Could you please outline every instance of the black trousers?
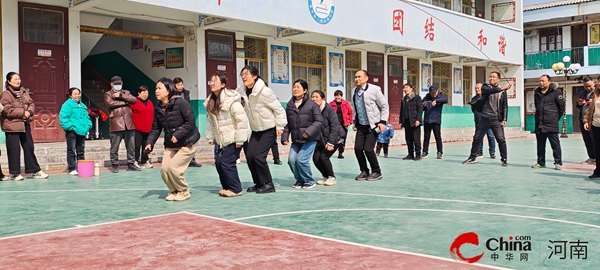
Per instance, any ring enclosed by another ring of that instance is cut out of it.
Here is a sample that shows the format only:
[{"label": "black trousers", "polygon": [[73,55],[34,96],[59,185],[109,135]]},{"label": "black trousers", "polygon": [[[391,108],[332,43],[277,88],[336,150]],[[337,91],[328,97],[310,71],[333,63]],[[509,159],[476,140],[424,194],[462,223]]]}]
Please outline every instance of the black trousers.
[{"label": "black trousers", "polygon": [[255,184],[259,187],[272,182],[272,177],[267,162],[267,156],[269,151],[277,137],[276,134],[275,127],[267,130],[257,132],[253,131],[247,145],[245,152],[248,166]]},{"label": "black trousers", "polygon": [[[596,156],[600,156],[600,127],[591,126],[591,132],[593,140],[594,149],[594,153]],[[593,176],[594,175],[600,176],[600,159],[596,159],[596,166],[593,172]]]},{"label": "black trousers", "polygon": [[423,154],[427,154],[428,153],[431,134],[431,131],[433,131],[434,137],[436,142],[437,152],[442,153],[443,153],[443,144],[441,136],[441,124],[431,123],[425,123],[424,126],[424,130],[425,134],[424,135],[423,150]]},{"label": "black trousers", "polygon": [[276,160],[280,159],[278,147],[278,143],[277,140],[275,140],[272,145],[271,148],[271,152],[274,160]]},{"label": "black trousers", "polygon": [[558,135],[558,132],[549,132],[547,133],[536,133],[537,149],[537,163],[541,165],[545,165],[546,161],[545,160],[545,156],[546,140],[548,139],[553,150],[554,163],[562,166],[562,158],[560,142]]},{"label": "black trousers", "polygon": [[41,170],[34,152],[34,144],[31,133],[30,124],[25,122],[25,132],[9,132],[5,133],[6,139],[6,144],[9,167],[9,174],[21,174],[20,163],[20,147],[22,147],[24,155],[25,173],[34,173]]},{"label": "black trousers", "polygon": [[135,130],[126,130],[122,131],[110,132],[110,146],[111,144],[110,152],[111,164],[114,166],[119,164],[118,156],[119,146],[121,141],[124,140],[126,149],[127,156],[127,160],[128,164],[134,164],[135,158],[134,149],[135,151]]},{"label": "black trousers", "polygon": [[379,134],[373,130],[372,131],[368,125],[363,125],[357,124],[356,126],[357,128],[355,140],[355,148],[354,150],[359,164],[360,170],[364,172],[369,173],[369,168],[367,165],[367,160],[368,160],[373,172],[377,172],[381,173],[381,171],[374,148]]},{"label": "black trousers", "polygon": [[483,138],[487,133],[488,129],[492,129],[492,131],[499,146],[500,154],[503,161],[507,161],[507,147],[503,128],[501,122],[497,119],[490,119],[483,117],[478,121],[476,128],[475,134],[473,138],[472,146],[471,151],[469,158],[471,159],[475,159],[478,152],[480,144],[483,142]]},{"label": "black trousers", "polygon": [[[149,159],[148,155],[146,154],[144,150],[147,145],[148,145],[147,140],[149,133],[141,132],[136,130],[135,133],[135,160],[138,161],[140,166],[146,163]],[[140,158],[140,154],[141,156],[141,161]]]},{"label": "black trousers", "polygon": [[594,152],[594,141],[592,136],[592,131],[586,131],[583,126],[585,126],[584,125],[583,121],[580,121],[580,128],[584,142],[587,152],[589,158],[592,159],[596,159],[596,156]]},{"label": "black trousers", "polygon": [[377,142],[376,149],[376,155],[377,153],[378,155],[383,147],[384,154],[387,155],[388,153],[389,143],[383,143]]},{"label": "black trousers", "polygon": [[84,154],[85,142],[85,136],[78,135],[73,131],[66,131],[67,153],[67,158],[68,170],[69,172],[77,169],[77,160],[84,160],[85,158]]},{"label": "black trousers", "polygon": [[330,176],[335,177],[332,164],[329,158],[333,155],[337,148],[337,146],[334,147],[333,151],[328,151],[324,145],[320,143],[317,143],[315,150],[313,154],[313,162],[317,168],[325,178]]},{"label": "black trousers", "polygon": [[344,130],[344,137],[342,139],[344,140],[339,144],[338,144],[336,148],[337,148],[339,154],[343,154],[344,151],[348,133],[348,127],[343,126],[343,124],[342,123],[342,127]]},{"label": "black trousers", "polygon": [[421,135],[421,128],[420,126],[416,127],[411,127],[409,123],[406,123],[406,126],[403,122],[402,127],[404,128],[405,132],[405,140],[407,144],[408,150],[408,156],[414,157],[416,156],[420,156],[421,154],[421,140],[420,142]]},{"label": "black trousers", "polygon": [[240,154],[242,148],[236,148],[236,144],[234,143],[219,150],[215,161],[215,166],[217,170],[222,187],[222,189],[227,190],[233,191],[234,193],[238,193],[242,191],[242,188],[236,164],[236,161]]}]

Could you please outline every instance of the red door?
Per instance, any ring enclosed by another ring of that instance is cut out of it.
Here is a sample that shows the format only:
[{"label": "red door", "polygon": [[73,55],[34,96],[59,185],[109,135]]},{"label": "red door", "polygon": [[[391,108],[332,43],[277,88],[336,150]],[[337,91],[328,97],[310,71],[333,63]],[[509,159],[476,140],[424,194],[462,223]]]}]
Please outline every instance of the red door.
[{"label": "red door", "polygon": [[22,80],[22,86],[28,90],[34,102],[36,110],[31,127],[34,142],[52,142],[65,140],[64,132],[59,123],[58,115],[62,104],[65,100],[69,85],[68,78],[68,38],[67,17],[68,13],[66,8],[29,4],[19,2],[19,42],[20,76]]},{"label": "red door", "polygon": [[399,118],[401,103],[403,95],[403,58],[399,56],[393,56],[389,55],[388,58],[388,103],[390,107],[389,110],[390,116],[389,121],[395,129],[399,129]]},{"label": "red door", "polygon": [[369,83],[379,86],[381,89],[382,93],[384,93],[384,56],[380,53],[376,53],[368,52],[367,55],[368,68],[367,70],[369,73]]},{"label": "red door", "polygon": [[[236,54],[235,33],[209,30],[206,30],[206,49],[207,61],[206,65],[207,79],[208,80],[216,73],[223,73],[227,78],[227,87],[234,90],[237,86],[237,76],[239,72],[236,69]],[[209,96],[211,92],[209,87],[205,85],[207,92],[206,98]]]}]

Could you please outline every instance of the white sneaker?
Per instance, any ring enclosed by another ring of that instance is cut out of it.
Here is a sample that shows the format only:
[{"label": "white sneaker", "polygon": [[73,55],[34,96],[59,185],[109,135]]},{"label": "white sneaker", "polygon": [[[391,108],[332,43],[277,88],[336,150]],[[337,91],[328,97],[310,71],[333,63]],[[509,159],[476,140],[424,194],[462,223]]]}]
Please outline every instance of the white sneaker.
[{"label": "white sneaker", "polygon": [[239,159],[237,159],[236,162],[236,164],[241,164],[241,160]]},{"label": "white sneaker", "polygon": [[327,186],[332,186],[337,185],[337,181],[335,177],[331,177],[331,176],[325,181],[324,185]]},{"label": "white sneaker", "polygon": [[8,176],[5,176],[1,178],[0,181],[8,181],[12,179]]},{"label": "white sneaker", "polygon": [[41,170],[37,172],[32,175],[33,178],[36,179],[44,179],[48,178],[48,175],[46,174]]},{"label": "white sneaker", "polygon": [[74,176],[77,176],[78,174],[79,173],[75,170],[71,171],[67,174]]},{"label": "white sneaker", "polygon": [[153,166],[148,160],[143,166],[142,164],[142,168],[153,168]]},{"label": "white sneaker", "polygon": [[134,160],[134,164],[132,164],[136,167],[141,169],[141,168],[136,160],[135,162]]},{"label": "white sneaker", "polygon": [[24,180],[24,177],[20,174],[14,174],[16,175],[12,175],[10,179],[11,180],[16,181],[20,181]]},{"label": "white sneaker", "polygon": [[328,179],[329,178],[325,177],[323,179],[316,181],[316,184],[319,185],[325,185],[325,183]]}]

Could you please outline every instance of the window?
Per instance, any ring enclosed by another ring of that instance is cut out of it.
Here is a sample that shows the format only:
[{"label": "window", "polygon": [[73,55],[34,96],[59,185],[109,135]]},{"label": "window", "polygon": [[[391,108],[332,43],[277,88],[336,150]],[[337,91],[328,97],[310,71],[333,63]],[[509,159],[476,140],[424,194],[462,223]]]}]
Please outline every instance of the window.
[{"label": "window", "polygon": [[255,66],[258,70],[261,77],[266,81],[268,81],[269,76],[268,72],[267,57],[268,52],[267,47],[267,40],[263,38],[245,37],[244,40],[244,49],[246,50],[245,57],[245,64]]},{"label": "window", "polygon": [[229,61],[234,61],[233,50],[233,40],[232,36],[219,34],[215,33],[208,33],[207,37],[208,41],[208,59],[212,60]]},{"label": "window", "polygon": [[326,93],[325,66],[326,60],[325,47],[320,46],[292,43],[292,80],[303,79],[307,81],[309,86],[309,91],[317,90],[321,90]]},{"label": "window", "polygon": [[452,63],[435,62],[434,60],[433,65],[433,84],[437,86],[439,90],[444,96],[448,97],[448,105],[452,105],[452,90],[451,92],[452,84]]},{"label": "window", "polygon": [[473,95],[473,89],[474,85],[472,83],[472,67],[470,66],[463,66],[463,103],[464,105],[468,105]]},{"label": "window", "polygon": [[476,83],[482,83],[482,84],[487,82],[486,69],[485,67],[476,67]]},{"label": "window", "polygon": [[472,0],[462,0],[462,12],[463,14],[472,15]]},{"label": "window", "polygon": [[408,58],[407,61],[407,83],[411,84],[416,94],[420,94],[420,91],[421,87],[419,83],[420,71],[420,64],[419,59],[414,59]]},{"label": "window", "polygon": [[346,80],[346,92],[344,97],[347,101],[352,102],[351,94],[352,96],[352,91],[355,87],[354,77],[357,71],[362,69],[361,51],[357,51],[345,50],[345,64],[346,72],[345,70]]},{"label": "window", "polygon": [[53,11],[34,8],[23,8],[23,41],[28,42],[60,45],[64,45],[64,22],[63,13],[58,11]]},{"label": "window", "polygon": [[436,6],[441,7],[447,9],[451,9],[451,0],[432,0],[432,4]]},{"label": "window", "polygon": [[562,50],[562,30],[561,26],[556,28],[547,28],[539,30],[540,46],[540,51],[547,51]]}]

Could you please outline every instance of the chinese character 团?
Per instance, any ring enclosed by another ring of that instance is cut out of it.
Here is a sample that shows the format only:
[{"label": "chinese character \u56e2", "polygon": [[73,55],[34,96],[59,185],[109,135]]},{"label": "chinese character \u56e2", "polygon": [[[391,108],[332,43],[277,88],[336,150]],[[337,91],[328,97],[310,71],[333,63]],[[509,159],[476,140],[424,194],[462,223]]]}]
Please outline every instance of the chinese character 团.
[{"label": "chinese character \u56e2", "polygon": [[486,45],[487,45],[487,37],[484,37],[483,34],[483,30],[482,28],[479,32],[478,40],[479,40],[478,44],[480,48],[481,51],[482,49],[482,47]]},{"label": "chinese character \u56e2", "polygon": [[400,9],[398,9],[393,11],[393,31],[399,31],[403,36],[403,29],[404,15],[404,11]]},{"label": "chinese character \u56e2", "polygon": [[562,260],[566,258],[566,245],[567,241],[555,241],[549,240],[550,243],[554,244],[554,246],[548,246],[552,251],[548,258],[549,260],[552,256],[553,255],[559,256],[562,254],[563,257],[559,258]]},{"label": "chinese character \u56e2", "polygon": [[492,253],[491,255],[491,259],[495,261],[498,259],[499,259],[499,255],[496,253]]},{"label": "chinese character \u56e2", "polygon": [[520,256],[520,261],[528,261],[528,253],[521,253]]},{"label": "chinese character \u56e2", "polygon": [[507,253],[506,256],[506,260],[510,261],[514,259],[513,253]]},{"label": "chinese character \u56e2", "polygon": [[501,52],[504,56],[505,54],[506,40],[504,34],[500,36],[500,39],[498,43],[499,47],[499,52]]},{"label": "chinese character \u56e2", "polygon": [[575,241],[577,242],[568,242],[571,244],[570,247],[570,258],[573,259],[573,256],[577,256],[577,259],[587,259],[587,246],[588,242],[583,242],[579,240]]},{"label": "chinese character \u56e2", "polygon": [[425,27],[425,34],[424,38],[427,39],[428,37],[430,41],[434,41],[434,24],[432,16],[431,18],[426,20]]}]

